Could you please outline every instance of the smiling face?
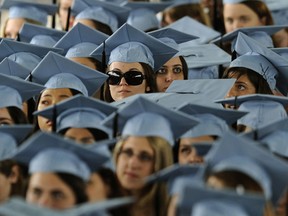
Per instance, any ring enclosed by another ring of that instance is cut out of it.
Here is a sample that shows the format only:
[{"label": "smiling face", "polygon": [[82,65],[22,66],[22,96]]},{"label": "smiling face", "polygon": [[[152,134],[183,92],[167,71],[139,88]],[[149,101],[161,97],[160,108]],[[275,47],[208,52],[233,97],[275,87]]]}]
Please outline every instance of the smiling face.
[{"label": "smiling face", "polygon": [[29,203],[33,203],[45,207],[55,209],[60,209],[58,210],[70,208],[74,206],[76,202],[76,199],[74,194],[70,187],[63,182],[56,174],[50,173],[36,173],[31,176],[29,181],[28,186],[26,197],[26,201]]},{"label": "smiling face", "polygon": [[[149,90],[149,88],[145,79],[143,81],[140,85],[129,85],[126,80],[123,77],[118,85],[109,85],[110,93],[114,101],[118,101],[127,97],[137,94],[144,93]],[[140,63],[132,63],[116,62],[112,62],[109,67],[109,71],[115,71],[123,73],[125,73],[129,71],[136,71],[141,72],[144,76],[144,70]]]},{"label": "smiling face", "polygon": [[240,3],[238,4],[226,4],[225,3],[223,12],[225,28],[226,32],[227,33],[231,32],[239,28],[247,27],[260,26],[265,25],[265,19],[260,19],[256,13],[246,5]]},{"label": "smiling face", "polygon": [[116,174],[122,186],[126,189],[132,191],[137,191],[141,190],[144,186],[144,178],[152,174],[154,170],[155,153],[154,153],[153,149],[148,141],[146,137],[136,137],[132,136],[127,138],[124,142],[120,151],[119,152],[116,164]]},{"label": "smiling face", "polygon": [[180,57],[176,57],[172,58],[161,67],[156,73],[157,74],[156,77],[157,88],[159,92],[165,92],[166,90],[174,80],[184,80],[184,76],[182,63],[180,59]]},{"label": "smiling face", "polygon": [[[67,88],[60,88],[58,89],[48,89],[44,90],[40,97],[39,102],[37,109],[37,111],[43,110],[44,109],[50,106],[58,103],[61,101],[73,96],[72,92]],[[37,119],[40,130],[45,131],[51,131],[52,129],[52,121],[40,116],[38,116]]]}]

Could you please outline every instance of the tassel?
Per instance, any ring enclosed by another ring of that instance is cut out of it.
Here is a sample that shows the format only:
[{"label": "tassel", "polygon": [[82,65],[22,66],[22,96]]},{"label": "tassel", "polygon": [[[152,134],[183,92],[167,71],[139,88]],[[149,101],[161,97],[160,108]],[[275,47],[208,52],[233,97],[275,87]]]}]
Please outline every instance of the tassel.
[{"label": "tassel", "polygon": [[106,45],[104,40],[103,44],[102,59],[102,72],[105,73],[106,73],[106,51],[105,53]]},{"label": "tassel", "polygon": [[71,11],[71,7],[69,7],[68,10],[67,18],[66,22],[66,26],[65,31],[69,31],[70,21]]}]

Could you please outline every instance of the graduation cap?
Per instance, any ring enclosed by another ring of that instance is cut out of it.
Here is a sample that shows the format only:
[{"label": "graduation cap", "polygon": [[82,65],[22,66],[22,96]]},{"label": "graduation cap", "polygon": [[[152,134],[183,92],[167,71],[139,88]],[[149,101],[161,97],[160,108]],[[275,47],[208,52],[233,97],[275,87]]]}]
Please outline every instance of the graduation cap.
[{"label": "graduation cap", "polygon": [[32,72],[30,79],[34,82],[42,84],[47,88],[71,88],[79,91],[86,96],[91,95],[99,89],[104,83],[108,77],[107,75],[87,67],[72,61],[60,55],[53,52],[49,52]]},{"label": "graduation cap", "polygon": [[60,39],[64,36],[66,32],[57,30],[50,28],[38,25],[32,24],[26,22],[22,27],[19,32],[19,36],[18,36],[21,42],[24,42],[41,46],[49,47],[53,47],[58,41]]},{"label": "graduation cap", "polygon": [[14,0],[3,0],[3,1],[0,7],[2,9],[9,9],[9,18],[24,18],[33,20],[45,25],[47,24],[47,16],[50,15],[54,15],[57,11],[57,5],[53,4],[47,4],[39,3],[34,1]]},{"label": "graduation cap", "polygon": [[166,28],[172,28],[178,30],[178,31],[193,35],[198,37],[200,38],[187,43],[191,44],[190,43],[195,45],[199,44],[203,44],[207,43],[221,35],[220,33],[205,25],[188,16],[186,16],[182,18],[165,27]]},{"label": "graduation cap", "polygon": [[108,2],[95,0],[75,0],[73,5],[72,6],[72,12],[76,14],[75,20],[82,19],[87,19],[94,20],[98,22],[100,22],[109,26],[114,33],[117,30],[119,26],[125,23],[128,17],[130,10],[129,8]]},{"label": "graduation cap", "polygon": [[0,73],[3,74],[9,75],[11,76],[15,76],[20,78],[24,80],[24,79],[28,78],[27,77],[31,72],[31,71],[24,67],[12,60],[6,57],[0,64]]},{"label": "graduation cap", "polygon": [[173,2],[173,4],[168,8],[172,8],[176,6],[188,4],[200,4],[200,0],[172,0],[169,2]]},{"label": "graduation cap", "polygon": [[36,67],[44,56],[50,51],[61,53],[62,51],[61,49],[51,48],[20,42],[10,40],[6,39],[2,39],[0,43],[0,59],[1,61],[5,58],[7,57],[12,60],[31,71]]},{"label": "graduation cap", "polygon": [[287,10],[288,6],[288,2],[284,0],[280,0],[276,1],[272,0],[264,0],[265,3],[269,9],[272,15],[274,23],[277,24],[287,24],[288,16]]},{"label": "graduation cap", "polygon": [[3,74],[0,74],[0,92],[1,94],[0,107],[3,107],[14,106],[19,108],[22,109],[22,103],[27,100],[40,93],[44,88],[44,86],[26,81],[18,77],[15,77]]},{"label": "graduation cap", "polygon": [[269,150],[277,155],[281,156],[285,158],[288,158],[288,151],[287,140],[288,132],[287,134],[288,128],[288,118],[286,118],[279,121],[270,124],[263,127],[260,127],[254,130],[244,134],[243,135],[252,139],[255,139],[260,142],[268,148]]},{"label": "graduation cap", "polygon": [[140,94],[134,95],[113,103],[114,106],[120,107],[130,103],[139,95],[143,97],[153,101],[159,104],[171,109],[175,109],[181,105],[187,102],[200,105],[206,105],[222,108],[224,108],[220,105],[213,102],[218,98],[223,98],[231,88],[236,80],[237,79],[199,79],[197,80],[174,80],[166,91],[165,93],[158,93]]},{"label": "graduation cap", "polygon": [[271,50],[275,52],[279,55],[286,59],[288,59],[288,48],[286,47],[282,47],[280,48],[271,48]]},{"label": "graduation cap", "polygon": [[29,203],[21,197],[13,197],[8,200],[0,204],[0,215],[11,216],[29,216],[33,215],[50,216],[73,216],[72,214],[70,215],[64,213],[64,211],[59,211],[51,209],[30,203]]},{"label": "graduation cap", "polygon": [[6,126],[6,125],[0,127],[0,134],[1,138],[0,145],[0,161],[4,160],[9,159],[14,155],[17,150],[17,146],[21,144],[21,143],[28,135],[32,130],[33,126],[31,125],[12,125]]},{"label": "graduation cap", "polygon": [[287,85],[286,85],[288,78],[287,70],[288,66],[288,61],[282,57],[271,50],[263,46],[253,39],[243,33],[239,32],[235,46],[235,50],[240,56],[230,63],[230,68],[237,67],[242,67],[250,69],[260,74],[268,83],[271,89],[274,90],[276,85],[277,89],[284,95],[287,95],[288,89]]},{"label": "graduation cap", "polygon": [[227,132],[221,139],[216,142],[205,158],[208,165],[207,173],[215,173],[225,171],[237,171],[246,174],[257,182],[261,186],[266,199],[269,199],[275,206],[283,195],[287,187],[288,175],[285,171],[288,167],[287,163],[281,159],[278,158],[255,142],[248,138],[235,134],[231,132]]},{"label": "graduation cap", "polygon": [[[219,44],[225,42],[232,42],[232,48],[235,44],[235,41],[237,37],[239,32],[241,32],[250,37],[256,40],[264,46],[269,48],[274,47],[273,42],[271,36],[282,29],[287,28],[288,26],[286,25],[270,25],[266,26],[260,26],[246,27],[242,27],[231,32],[227,33],[219,38],[216,39],[210,42],[217,44]],[[232,52],[235,49],[231,48]]]},{"label": "graduation cap", "polygon": [[122,4],[122,6],[127,6],[125,7],[131,8],[131,10],[127,19],[127,23],[132,26],[140,30],[144,31],[148,31],[154,29],[159,29],[160,27],[160,23],[156,16],[156,14],[162,11],[166,8],[172,4],[169,2],[131,2],[127,1]]},{"label": "graduation cap", "polygon": [[102,57],[102,52],[104,48],[106,55],[106,64],[110,64],[115,61],[119,62],[142,62],[150,65],[155,72],[172,57],[178,52],[178,51],[165,44],[151,36],[133,27],[128,24],[124,24],[112,35],[105,41],[105,46],[102,44],[95,50],[91,53],[91,56],[96,58],[101,61]]},{"label": "graduation cap", "polygon": [[225,51],[214,44],[191,45],[188,45],[188,47],[186,43],[184,45],[180,44],[179,47],[183,56],[185,59],[187,63],[188,68],[190,69],[207,67],[212,66],[225,64],[230,63],[231,59],[231,55],[226,52]]},{"label": "graduation cap", "polygon": [[29,165],[29,173],[42,172],[63,172],[72,174],[81,178],[86,181],[90,178],[90,172],[97,170],[100,167],[109,159],[100,153],[95,151],[91,151],[86,148],[82,147],[82,146],[55,134],[49,133],[38,132],[27,140],[19,147],[18,151],[13,158],[17,161]]},{"label": "graduation cap", "polygon": [[236,97],[228,98],[221,100],[215,101],[219,103],[231,104],[237,107],[239,106],[238,110],[248,112],[248,114],[238,120],[237,124],[240,124],[248,126],[254,129],[258,128],[271,123],[282,119],[288,117],[284,107],[288,104],[288,98],[283,96],[278,96],[262,94],[253,94],[251,95],[247,95]]},{"label": "graduation cap", "polygon": [[109,37],[105,34],[95,29],[93,29],[87,26],[80,23],[77,23],[72,29],[67,32],[65,36],[64,36],[56,43],[54,47],[56,48],[60,48],[64,50],[64,54],[67,58],[80,57],[89,57],[90,53],[94,50],[104,41]]},{"label": "graduation cap", "polygon": [[263,196],[256,195],[252,194],[238,194],[233,191],[227,190],[218,190],[195,184],[186,184],[182,186],[177,207],[177,215],[209,216],[214,215],[221,216],[225,215],[246,216],[259,216],[263,215],[265,203],[265,200]]},{"label": "graduation cap", "polygon": [[179,50],[179,52],[173,57],[182,55],[181,51],[178,44],[193,40],[200,38],[198,37],[184,33],[174,29],[170,28],[163,28],[161,29],[157,30],[147,33],[150,35],[158,39],[167,45],[168,45],[177,50]]},{"label": "graduation cap", "polygon": [[72,97],[58,103],[54,106],[49,107],[40,111],[34,112],[34,115],[39,115],[51,120],[52,120],[56,117],[53,115],[57,115],[56,124],[56,131],[59,132],[65,129],[72,128],[70,127],[77,128],[92,128],[100,130],[106,133],[110,138],[112,134],[110,129],[102,125],[101,122],[109,115],[117,110],[117,108],[105,102],[90,97],[86,97],[82,95],[77,95]]},{"label": "graduation cap", "polygon": [[[158,136],[163,138],[169,142],[172,146],[174,144],[174,140],[181,136],[185,132],[189,129],[196,125],[197,125],[198,121],[193,118],[183,113],[171,110],[152,101],[144,98],[140,96],[138,96],[130,103],[119,108],[116,113],[110,115],[107,119],[103,121],[103,124],[109,127],[117,126],[120,129],[122,137],[129,136]],[[117,122],[114,121],[116,117]]]}]

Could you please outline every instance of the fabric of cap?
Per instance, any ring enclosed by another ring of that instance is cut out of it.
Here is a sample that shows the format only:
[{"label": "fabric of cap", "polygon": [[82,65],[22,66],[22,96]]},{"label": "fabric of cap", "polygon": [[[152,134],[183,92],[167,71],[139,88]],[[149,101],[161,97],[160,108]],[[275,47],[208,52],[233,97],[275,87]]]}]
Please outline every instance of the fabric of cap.
[{"label": "fabric of cap", "polygon": [[14,61],[8,58],[5,58],[0,64],[0,73],[2,74],[11,75],[9,76],[14,76],[18,77],[22,79],[26,79],[28,75],[29,75],[31,71],[22,66]]},{"label": "fabric of cap", "polygon": [[32,81],[38,83],[44,84],[46,88],[71,88],[79,91],[86,96],[94,94],[104,83],[108,76],[102,73],[82,65],[72,61],[58,54],[51,52],[49,52],[32,72]]},{"label": "fabric of cap", "polygon": [[75,0],[73,5],[72,6],[72,11],[76,13],[77,14],[75,18],[76,20],[81,19],[89,19],[97,21],[105,24],[109,26],[114,33],[117,30],[119,26],[125,23],[128,17],[130,10],[129,8],[115,4],[103,1],[92,0]]},{"label": "fabric of cap", "polygon": [[248,101],[243,103],[239,106],[238,110],[246,112],[248,112],[248,114],[241,118],[237,121],[237,125],[244,125],[254,129],[265,126],[277,121],[287,118],[287,113],[283,105],[277,102],[271,101],[259,101],[255,100],[257,101]]},{"label": "fabric of cap", "polygon": [[258,184],[262,186],[263,193],[266,199],[269,199],[275,205],[283,195],[287,186],[288,175],[283,171],[288,167],[287,163],[277,157],[262,147],[256,142],[248,138],[235,134],[231,132],[227,132],[221,139],[215,142],[213,147],[205,157],[206,161],[209,165],[208,172],[212,172],[218,165],[217,171],[231,170],[229,171],[237,170],[251,177],[258,182]]},{"label": "fabric of cap", "polygon": [[[105,41],[105,45],[106,63],[110,63],[114,61],[131,62],[142,62],[147,64],[151,66],[154,71],[156,71],[165,63],[179,51],[168,46],[144,32],[133,27],[128,24],[124,24],[112,35]],[[96,58],[101,61],[102,59],[103,43],[98,48],[91,53],[91,56]]]},{"label": "fabric of cap", "polygon": [[65,32],[42,26],[28,23],[24,23],[24,24],[20,30],[19,35],[19,37],[20,41],[42,46],[51,47],[55,45],[57,41],[65,35]]},{"label": "fabric of cap", "polygon": [[[128,135],[133,136],[159,136],[165,139],[172,145],[174,144],[174,140],[176,139],[189,129],[196,125],[198,122],[194,118],[182,113],[168,109],[163,106],[159,105],[152,101],[144,98],[140,96],[138,96],[130,103],[121,107],[117,110],[118,126],[119,130],[122,131],[122,136]],[[107,119],[103,121],[103,124],[112,128],[115,115],[111,114]]]},{"label": "fabric of cap", "polygon": [[[261,73],[265,73],[264,79],[266,77],[273,77],[274,72],[278,72],[276,79],[276,84],[277,90],[279,90],[283,95],[287,95],[288,89],[287,85],[286,85],[288,78],[287,70],[288,66],[288,60],[285,59],[271,50],[263,46],[253,39],[244,34],[240,32],[239,32],[235,46],[235,50],[240,56],[250,52],[257,53],[262,56],[263,60],[265,57],[266,61],[261,60],[253,63],[259,66],[253,66],[251,65],[253,64],[245,62],[248,64],[253,68],[257,68],[262,69],[257,71]],[[271,68],[270,66],[267,62],[268,61],[275,67]],[[269,79],[268,82],[269,84]]]},{"label": "fabric of cap", "polygon": [[0,43],[0,60],[2,60],[7,57],[12,60],[15,61],[24,67],[31,71],[36,67],[42,58],[50,51],[56,52],[58,53],[62,53],[62,49],[53,48],[45,47],[27,43],[14,41],[6,39],[3,39]]},{"label": "fabric of cap", "polygon": [[44,25],[46,25],[48,20],[47,16],[55,14],[57,11],[57,5],[51,4],[46,4],[38,3],[34,1],[30,1],[12,0],[3,0],[3,1],[0,7],[3,9],[9,9],[9,18],[24,18],[33,20],[38,22]]},{"label": "fabric of cap", "polygon": [[170,28],[175,29],[181,32],[185,32],[186,34],[190,34],[198,37],[200,38],[195,40],[188,42],[194,45],[205,44],[218,37],[221,35],[220,32],[218,32],[207,26],[201,23],[190,17],[186,16],[182,18],[165,27],[166,28]]},{"label": "fabric of cap", "polygon": [[[103,165],[108,159],[107,157],[96,150],[92,151],[70,140],[65,139],[61,136],[56,134],[50,133],[37,132],[28,139],[22,143],[18,150],[13,159],[21,163],[28,165],[33,162],[34,157],[39,153],[45,157],[43,158],[52,156],[47,162],[47,166],[45,160],[43,162],[44,171],[50,167],[49,162],[51,162],[51,171],[55,166],[55,169],[62,167],[63,171],[70,169],[77,171],[78,167],[79,168],[76,162],[73,169],[72,164],[75,163],[68,164],[70,163],[68,159],[70,155],[65,162],[65,157],[61,157],[62,151],[68,151],[73,154],[72,159],[76,156],[81,162],[86,164],[90,171],[95,171]],[[41,165],[34,160],[36,166],[30,167],[30,173],[32,170],[37,171],[35,170],[41,171]],[[56,153],[49,155],[50,154],[40,153],[50,149],[56,149],[56,152],[59,151],[59,155],[56,156]],[[63,167],[60,163],[63,159],[63,164],[67,164]],[[78,171],[77,177],[82,175],[82,173]],[[59,163],[53,163],[57,160],[60,160]],[[87,176],[85,173],[85,179]],[[55,158],[53,159],[53,154]]]}]

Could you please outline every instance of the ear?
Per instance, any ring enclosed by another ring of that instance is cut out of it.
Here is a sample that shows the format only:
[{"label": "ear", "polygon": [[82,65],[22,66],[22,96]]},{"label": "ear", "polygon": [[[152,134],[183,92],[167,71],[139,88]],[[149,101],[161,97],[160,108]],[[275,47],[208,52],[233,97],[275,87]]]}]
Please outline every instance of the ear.
[{"label": "ear", "polygon": [[11,170],[11,172],[9,176],[8,177],[9,182],[12,184],[12,183],[16,183],[18,181],[20,174],[20,169],[18,165],[14,165]]},{"label": "ear", "polygon": [[146,86],[145,93],[146,91],[146,93],[151,91],[151,90],[150,86]]},{"label": "ear", "polygon": [[263,26],[267,25],[266,22],[267,22],[267,18],[266,17],[262,17],[260,20],[260,21]]}]

